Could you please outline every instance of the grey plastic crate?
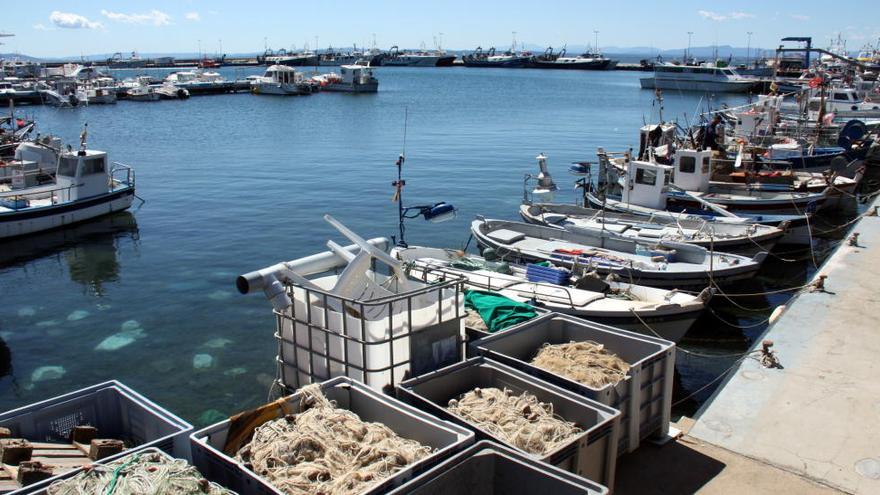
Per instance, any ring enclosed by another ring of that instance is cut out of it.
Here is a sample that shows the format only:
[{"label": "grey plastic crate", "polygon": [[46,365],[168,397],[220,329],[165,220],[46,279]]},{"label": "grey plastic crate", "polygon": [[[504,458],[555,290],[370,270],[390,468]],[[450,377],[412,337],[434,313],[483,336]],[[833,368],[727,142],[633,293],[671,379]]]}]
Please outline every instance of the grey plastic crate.
[{"label": "grey plastic crate", "polygon": [[[122,463],[128,460],[132,455],[141,455],[152,454],[159,455],[169,460],[175,459],[163,451],[156,448],[146,448],[128,454],[114,460],[109,460],[105,459],[94,463],[101,465],[108,464],[112,462],[118,462]],[[79,470],[70,472],[60,476],[54,481],[64,480],[72,478],[80,472]],[[48,495],[48,486],[38,490],[30,495]]]},{"label": "grey plastic crate", "polygon": [[618,444],[619,411],[507,366],[482,357],[475,357],[440,370],[401,383],[398,387],[398,397],[441,418],[456,422],[474,430],[477,434],[478,439],[486,439],[501,443],[505,443],[487,431],[446,410],[448,402],[475,388],[507,388],[518,394],[528,392],[536,396],[539,401],[552,404],[556,415],[581,427],[584,432],[548,454],[536,458],[576,474],[609,486],[613,486]]},{"label": "grey plastic crate", "polygon": [[[435,449],[434,454],[407,467],[361,495],[382,493],[403,483],[448,457],[473,444],[475,435],[467,429],[438,419],[347,377],[338,377],[320,384],[325,397],[336,403],[338,407],[352,411],[365,421],[382,423],[399,435]],[[190,437],[194,464],[206,478],[238,492],[243,495],[260,494],[278,495],[282,493],[242,464],[222,451],[227,439],[229,419],[193,433]],[[294,412],[299,410],[300,394],[296,393],[285,399]]]},{"label": "grey plastic crate", "polygon": [[608,488],[525,455],[511,448],[489,441],[481,441],[395,490],[388,495],[447,495],[460,494],[479,495],[512,494],[567,495],[603,495],[609,492]]},{"label": "grey plastic crate", "polygon": [[[10,429],[14,438],[22,438],[36,442],[68,442],[70,433],[75,426],[84,425],[95,426],[101,438],[111,438],[123,440],[130,448],[121,453],[104,459],[110,461],[144,448],[154,447],[180,457],[189,458],[188,434],[193,430],[191,425],[117,381],[109,381],[0,414],[0,426]],[[9,493],[18,495],[33,492],[47,486],[59,476],[42,481]]]},{"label": "grey plastic crate", "polygon": [[[566,315],[551,313],[520,324],[502,333],[481,339],[468,345],[470,353],[483,355],[521,370],[584,396],[620,410],[622,426],[619,453],[631,452],[637,448],[641,440],[651,435],[667,435],[671,412],[675,355],[675,343],[603,325]],[[555,344],[588,340],[600,343],[631,365],[627,378],[615,385],[593,388],[529,364],[544,343]]]}]

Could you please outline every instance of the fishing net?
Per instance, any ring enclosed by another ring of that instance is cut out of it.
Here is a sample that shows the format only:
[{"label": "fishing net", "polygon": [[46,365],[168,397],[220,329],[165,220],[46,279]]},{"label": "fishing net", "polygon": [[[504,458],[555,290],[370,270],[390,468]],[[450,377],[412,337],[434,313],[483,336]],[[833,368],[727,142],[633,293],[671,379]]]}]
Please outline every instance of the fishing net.
[{"label": "fishing net", "polygon": [[465,326],[471,328],[481,331],[485,332],[489,332],[489,329],[482,317],[476,310],[466,309]]},{"label": "fishing net", "polygon": [[322,394],[318,383],[301,388],[301,408],[303,412],[267,422],[255,429],[253,439],[240,449],[236,457],[256,473],[278,489],[290,495],[313,494],[353,495],[361,492],[407,466],[431,454],[432,449],[416,442],[399,436],[383,424],[363,422],[354,412],[338,408]]},{"label": "fishing net", "polygon": [[625,378],[630,366],[615,354],[606,350],[603,345],[592,341],[585,341],[557,344],[551,344],[545,343],[530,363],[549,372],[563,376],[582,384],[597,388],[601,388],[607,385],[615,385]]},{"label": "fishing net", "polygon": [[235,493],[203,478],[196,468],[181,459],[172,459],[160,454],[147,452],[134,454],[109,464],[90,466],[75,476],[66,480],[56,481],[47,488],[48,495],[173,495],[184,494],[235,495]]},{"label": "fishing net", "polygon": [[516,395],[509,389],[493,388],[476,388],[455,399],[449,401],[448,410],[482,428],[497,438],[526,452],[538,455],[544,455],[565,444],[584,431],[575,424],[554,416],[552,404],[540,402],[535,395],[528,392]]}]

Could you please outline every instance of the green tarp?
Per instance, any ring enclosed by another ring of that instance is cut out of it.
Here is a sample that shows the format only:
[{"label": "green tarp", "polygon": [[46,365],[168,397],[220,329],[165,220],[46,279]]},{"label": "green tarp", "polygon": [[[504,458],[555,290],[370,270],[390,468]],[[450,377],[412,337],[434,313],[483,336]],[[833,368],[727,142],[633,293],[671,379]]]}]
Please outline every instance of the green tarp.
[{"label": "green tarp", "polygon": [[494,292],[471,290],[465,290],[465,307],[477,311],[487,325],[489,332],[493,333],[535,317],[537,313],[533,307],[525,303],[518,302]]}]

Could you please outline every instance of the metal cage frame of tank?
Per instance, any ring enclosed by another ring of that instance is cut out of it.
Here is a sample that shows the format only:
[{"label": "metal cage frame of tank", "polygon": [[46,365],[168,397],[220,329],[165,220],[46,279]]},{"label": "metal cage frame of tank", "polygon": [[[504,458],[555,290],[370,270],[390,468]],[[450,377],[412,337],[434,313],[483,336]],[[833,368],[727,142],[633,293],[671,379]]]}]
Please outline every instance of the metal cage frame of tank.
[{"label": "metal cage frame of tank", "polygon": [[[466,279],[451,276],[427,286],[411,291],[366,301],[335,295],[328,291],[304,286],[291,281],[285,283],[285,291],[292,301],[296,299],[294,290],[303,291],[307,301],[305,314],[297,314],[295,303],[282,310],[273,310],[276,320],[275,337],[278,343],[276,384],[289,393],[306,384],[324,381],[340,376],[348,376],[375,388],[391,390],[400,381],[461,361],[464,351],[463,321],[465,317],[463,291]],[[413,330],[413,301],[416,297],[436,293],[436,323]],[[368,310],[387,306],[385,338],[370,341],[367,334]],[[344,309],[341,332],[322,326],[314,321],[314,309],[311,301],[321,302],[322,322],[328,322],[332,303]],[[434,356],[434,345],[450,338],[455,335],[455,359]],[[388,365],[373,367],[370,363],[370,351],[388,346]],[[395,361],[395,343],[409,338],[409,351],[405,359]],[[454,314],[444,320],[444,304],[449,304],[451,297],[443,295],[448,290],[454,290]],[[373,380],[388,372],[392,380],[377,387]],[[406,322],[405,330],[396,334],[394,326],[401,316]],[[395,305],[402,304],[406,308],[403,314],[394,314]],[[342,356],[333,356],[331,344],[342,349]],[[298,328],[306,328],[307,334],[304,339],[298,339]],[[353,317],[359,322],[353,330],[346,316]],[[284,324],[291,325],[290,339],[284,335]],[[302,363],[298,358],[301,353],[308,353],[308,363]],[[360,349],[359,355],[351,357],[350,348]],[[323,372],[316,372],[316,361],[323,366]],[[349,335],[350,329],[356,332],[359,327],[359,335]],[[360,365],[353,361],[352,357],[360,358]],[[316,335],[321,348],[314,345]],[[295,376],[288,376],[292,371]]]}]

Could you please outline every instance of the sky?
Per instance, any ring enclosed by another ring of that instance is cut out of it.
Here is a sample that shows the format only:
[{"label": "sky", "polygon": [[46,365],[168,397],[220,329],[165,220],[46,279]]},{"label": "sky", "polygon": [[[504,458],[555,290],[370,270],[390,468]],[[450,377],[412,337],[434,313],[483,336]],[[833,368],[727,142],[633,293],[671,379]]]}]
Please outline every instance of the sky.
[{"label": "sky", "polygon": [[157,0],[148,2],[96,0],[27,3],[13,1],[0,18],[0,32],[14,33],[16,37],[0,38],[0,52],[13,52],[40,57],[54,57],[137,51],[143,53],[219,52],[230,53],[262,52],[266,44],[271,48],[314,47],[316,40],[319,48],[372,44],[373,33],[379,48],[433,46],[438,39],[446,49],[471,49],[477,46],[509,47],[514,30],[518,41],[542,46],[593,45],[594,31],[598,30],[599,46],[677,48],[687,47],[690,30],[693,46],[728,45],[746,47],[751,31],[751,47],[775,48],[783,36],[813,36],[816,45],[824,47],[839,31],[848,42],[847,49],[857,50],[867,42],[877,43],[880,31],[875,1],[853,0],[846,2],[846,8],[835,8],[826,1],[777,2],[740,0],[734,2],[678,1],[673,2],[568,0],[536,2],[481,0],[424,1],[420,0],[321,0],[310,2],[241,1]]}]

